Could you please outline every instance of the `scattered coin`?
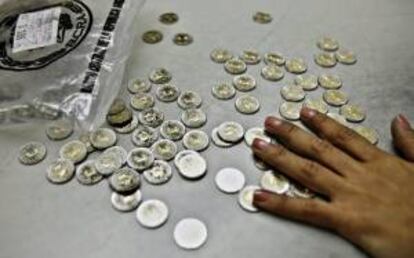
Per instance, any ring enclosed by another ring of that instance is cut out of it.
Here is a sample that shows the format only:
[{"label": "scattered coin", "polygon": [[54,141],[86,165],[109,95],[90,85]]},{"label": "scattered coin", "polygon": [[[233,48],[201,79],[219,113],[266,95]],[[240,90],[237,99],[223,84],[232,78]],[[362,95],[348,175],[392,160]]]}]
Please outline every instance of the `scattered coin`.
[{"label": "scattered coin", "polygon": [[154,156],[152,152],[148,149],[146,148],[133,148],[129,153],[127,158],[127,162],[128,166],[138,171],[142,171],[151,167],[154,161]]},{"label": "scattered coin", "polygon": [[220,83],[213,86],[212,91],[213,96],[220,100],[227,100],[233,98],[236,94],[236,90],[233,85],[225,83]]},{"label": "scattered coin", "polygon": [[143,226],[147,228],[157,228],[163,225],[167,220],[169,215],[169,211],[167,205],[163,202],[159,200],[151,199],[153,200],[147,200],[142,203],[138,208],[136,212],[136,218],[139,223]]},{"label": "scattered coin", "polygon": [[197,219],[193,218],[185,218],[178,222],[175,226],[173,236],[175,241],[178,246],[186,250],[192,250],[200,248],[207,240],[208,234],[206,225],[201,221]]},{"label": "scattered coin", "polygon": [[51,123],[47,126],[46,133],[47,137],[51,140],[56,141],[63,140],[71,136],[74,130],[73,126],[73,122],[68,119],[61,119]]},{"label": "scattered coin", "polygon": [[150,147],[158,140],[159,136],[158,132],[154,129],[146,126],[141,125],[137,127],[137,129],[133,132],[132,137],[132,143],[138,147]]},{"label": "scattered coin", "polygon": [[162,112],[155,108],[151,108],[145,110],[140,113],[138,118],[140,123],[144,125],[149,126],[154,128],[159,126],[160,125],[161,125],[164,120],[164,115]]},{"label": "scattered coin", "polygon": [[191,109],[187,109],[183,111],[181,116],[181,120],[184,124],[186,126],[190,128],[199,128],[203,126],[207,121],[207,117],[205,113],[200,109],[196,109],[192,108]]},{"label": "scattered coin", "polygon": [[140,79],[135,79],[128,84],[128,90],[131,94],[146,93],[150,92],[152,86],[150,82]]},{"label": "scattered coin", "polygon": [[343,49],[339,49],[335,54],[337,61],[343,64],[350,65],[354,64],[357,62],[357,58],[355,53],[349,50]]},{"label": "scattered coin", "polygon": [[323,99],[329,104],[333,106],[341,106],[346,104],[349,100],[348,96],[345,92],[338,90],[328,90],[323,93]]},{"label": "scattered coin", "polygon": [[197,151],[199,152],[205,150],[209,145],[209,137],[204,131],[198,130],[193,130],[186,133],[183,138],[183,146],[187,149]]},{"label": "scattered coin", "polygon": [[282,87],[280,93],[281,91],[281,95],[285,100],[289,101],[293,101],[296,102],[301,101],[306,98],[306,94],[304,91],[302,87],[294,84],[289,84]]},{"label": "scattered coin", "polygon": [[155,100],[153,96],[149,94],[145,93],[138,93],[140,94],[135,94],[131,96],[130,100],[130,104],[132,108],[138,111],[142,111],[146,109],[148,109],[154,107],[155,103]]},{"label": "scattered coin", "polygon": [[159,21],[164,24],[169,25],[173,24],[179,21],[179,17],[176,13],[170,12],[166,12],[168,13],[163,13],[163,14],[159,16]]},{"label": "scattered coin", "polygon": [[153,185],[159,185],[163,184],[167,182],[171,179],[172,175],[172,169],[170,165],[166,162],[162,160],[155,160],[152,168],[148,169],[143,172],[144,177],[147,182]]},{"label": "scattered coin", "polygon": [[177,102],[179,107],[182,109],[198,108],[199,107],[202,105],[202,99],[200,96],[200,95],[193,91],[184,91],[179,97]]},{"label": "scattered coin", "polygon": [[105,153],[105,152],[98,156],[95,162],[95,166],[97,170],[101,175],[106,176],[112,175],[116,170],[122,167],[123,163],[123,161],[121,157],[120,157],[116,154],[112,152]]},{"label": "scattered coin", "polygon": [[224,67],[227,72],[231,74],[240,74],[244,73],[247,69],[247,66],[245,62],[240,59],[236,58],[230,58],[224,65]]},{"label": "scattered coin", "polygon": [[337,61],[334,53],[325,52],[321,52],[321,53],[316,54],[314,58],[315,63],[322,67],[328,68],[333,67],[336,65]]},{"label": "scattered coin", "polygon": [[229,50],[220,48],[216,48],[210,53],[210,57],[212,60],[213,61],[217,63],[224,63],[234,57],[233,56],[233,55]]},{"label": "scattered coin", "polygon": [[281,80],[284,76],[284,72],[283,71],[279,66],[273,65],[268,65],[264,67],[263,67],[261,71],[261,74],[264,79],[271,81],[277,81]]},{"label": "scattered coin", "polygon": [[286,60],[283,56],[282,54],[275,52],[269,52],[264,55],[264,61],[266,65],[273,65],[282,66],[285,64]]},{"label": "scattered coin", "polygon": [[261,189],[259,188],[261,187],[255,186],[250,185],[245,187],[240,191],[238,201],[239,205],[245,210],[251,212],[258,212],[258,210],[253,204],[253,202],[254,192]]},{"label": "scattered coin", "polygon": [[164,160],[168,161],[173,159],[176,155],[178,150],[177,145],[172,141],[167,139],[163,139],[158,141],[152,146],[152,151],[155,158],[159,160]]},{"label": "scattered coin", "polygon": [[254,50],[244,50],[239,58],[247,64],[252,65],[260,63],[261,59],[261,57],[258,51]]},{"label": "scattered coin", "polygon": [[161,42],[163,38],[163,33],[162,35],[161,31],[155,30],[148,30],[150,31],[146,31],[142,36],[142,39],[145,43],[150,44],[155,44]]},{"label": "scattered coin", "polygon": [[82,141],[74,140],[69,142],[62,146],[59,153],[61,158],[71,161],[76,164],[84,160],[87,156],[87,150],[85,145]]},{"label": "scattered coin", "polygon": [[310,74],[302,74],[304,75],[300,75],[296,76],[295,81],[294,79],[295,84],[300,86],[304,89],[303,90],[309,91],[317,89],[318,85],[318,77],[314,75]]},{"label": "scattered coin", "polygon": [[139,123],[138,120],[138,118],[134,115],[130,123],[122,127],[114,127],[114,131],[120,134],[128,134],[134,131],[137,127]]},{"label": "scattered coin", "polygon": [[107,114],[107,121],[109,125],[116,127],[123,127],[131,123],[133,118],[133,114],[131,110],[127,108],[122,111],[122,112],[112,115]]},{"label": "scattered coin", "polygon": [[221,139],[218,135],[218,128],[214,128],[212,131],[211,136],[212,141],[216,146],[224,148],[230,147],[234,145],[233,143],[229,143],[222,140]]},{"label": "scattered coin", "polygon": [[317,111],[324,114],[328,113],[329,109],[327,104],[323,101],[324,100],[319,98],[317,99],[310,98],[306,99],[303,106]]},{"label": "scattered coin", "polygon": [[65,183],[69,181],[73,178],[75,172],[75,168],[74,164],[70,161],[65,159],[58,159],[50,164],[47,169],[46,178],[52,183],[57,184],[61,184]]},{"label": "scattered coin", "polygon": [[176,45],[182,46],[186,46],[191,44],[192,42],[193,44],[193,38],[190,34],[186,33],[178,33],[174,36],[173,41]]},{"label": "scattered coin", "polygon": [[46,148],[44,144],[39,142],[29,142],[20,148],[19,155],[18,160],[19,158],[20,163],[24,165],[34,165],[39,163],[45,159],[47,152]]},{"label": "scattered coin", "polygon": [[124,101],[123,100],[119,98],[115,98],[110,107],[109,112],[108,110],[108,115],[115,115],[120,113],[126,109],[126,105]]},{"label": "scattered coin", "polygon": [[258,155],[253,154],[252,157],[253,157],[254,165],[259,169],[265,171],[270,170],[270,168],[262,159],[257,156]]},{"label": "scattered coin", "polygon": [[114,191],[111,195],[111,201],[113,208],[119,211],[123,212],[127,212],[135,210],[138,206],[142,200],[142,194],[140,190],[137,190],[136,192],[129,195],[122,195]]},{"label": "scattered coin", "polygon": [[292,102],[285,102],[280,105],[279,110],[280,113],[283,118],[294,121],[295,120],[299,120],[300,118],[300,112],[302,108],[302,106],[300,103]]},{"label": "scattered coin", "polygon": [[245,141],[248,146],[252,146],[254,140],[256,139],[260,139],[269,143],[271,143],[271,139],[266,133],[264,128],[254,127],[256,128],[251,128],[245,132],[244,139]]},{"label": "scattered coin", "polygon": [[290,186],[288,179],[283,176],[272,171],[265,171],[261,177],[260,184],[263,189],[267,191],[279,194],[283,194],[287,192],[289,190]]},{"label": "scattered coin", "polygon": [[287,71],[291,73],[298,74],[299,74],[303,73],[307,71],[308,67],[305,61],[301,58],[294,58],[287,61],[286,62],[285,66]]},{"label": "scattered coin", "polygon": [[239,75],[234,77],[233,80],[233,84],[234,86],[237,90],[245,92],[250,91],[256,88],[256,81],[254,77],[250,75],[246,74],[242,75]]},{"label": "scattered coin", "polygon": [[247,94],[241,96],[236,99],[235,106],[237,111],[243,114],[253,114],[259,111],[260,107],[260,103],[258,99],[253,96]]},{"label": "scattered coin", "polygon": [[320,38],[317,43],[317,45],[321,50],[328,51],[335,51],[339,49],[339,43],[336,39],[329,37],[325,36],[325,37]]},{"label": "scattered coin", "polygon": [[205,175],[207,171],[207,164],[205,159],[197,152],[189,150],[184,150],[177,154],[174,160],[174,164],[181,175],[185,178],[195,180],[193,179],[198,179]]},{"label": "scattered coin", "polygon": [[260,24],[266,24],[270,23],[273,19],[270,13],[260,12],[256,12],[253,16],[253,21]]},{"label": "scattered coin", "polygon": [[160,101],[165,102],[172,102],[177,100],[180,94],[180,90],[175,86],[171,84],[164,84],[166,85],[162,85],[157,89],[156,94],[157,97]]},{"label": "scattered coin", "polygon": [[320,76],[319,75],[318,81],[321,86],[322,87],[326,89],[339,89],[342,85],[342,81],[340,77],[336,75],[330,74],[324,74]]},{"label": "scattered coin", "polygon": [[291,192],[294,198],[295,197],[296,197],[308,199],[312,198],[316,195],[314,193],[307,188],[304,187],[298,184],[291,184],[290,187],[289,192]]},{"label": "scattered coin", "polygon": [[364,110],[359,106],[357,105],[348,104],[343,106],[342,106],[339,111],[341,115],[343,115],[346,119],[347,120],[351,122],[363,122],[361,121],[365,120],[366,114]]},{"label": "scattered coin", "polygon": [[185,125],[180,122],[181,121],[173,120],[168,120],[163,123],[160,128],[160,132],[161,136],[167,139],[175,141],[181,140],[184,135],[186,131]]},{"label": "scattered coin", "polygon": [[127,167],[124,167],[119,169],[115,171],[109,179],[109,184],[112,189],[116,192],[122,194],[129,194],[134,191],[135,191],[140,187],[141,181],[140,177],[138,173],[132,169]]},{"label": "scattered coin", "polygon": [[225,193],[229,193],[230,194],[239,192],[244,186],[245,184],[245,177],[243,173],[239,170],[234,168],[225,168],[220,170],[217,174],[215,178],[215,183],[219,190]]},{"label": "scattered coin", "polygon": [[91,160],[83,163],[76,169],[76,178],[78,182],[84,185],[92,185],[96,184],[102,180],[103,176],[99,173],[98,172],[95,166],[95,161]]},{"label": "scattered coin", "polygon": [[123,147],[119,146],[114,146],[109,148],[104,151],[104,154],[107,154],[112,153],[119,157],[119,160],[120,158],[122,164],[125,164],[127,159],[128,153]]},{"label": "scattered coin", "polygon": [[91,133],[90,138],[91,143],[93,147],[99,150],[107,149],[108,148],[116,144],[117,138],[116,134],[113,130],[106,128],[100,128],[95,131]]},{"label": "scattered coin", "polygon": [[326,115],[331,118],[337,122],[345,126],[347,126],[347,123],[345,117],[339,114],[335,113],[332,113],[330,112]]},{"label": "scattered coin", "polygon": [[78,140],[84,143],[87,149],[88,154],[89,153],[91,153],[96,150],[95,149],[92,145],[91,140],[90,142],[90,137],[91,133],[89,132],[85,132],[81,134],[80,134],[78,138]]},{"label": "scattered coin", "polygon": [[379,139],[379,137],[378,133],[375,129],[359,125],[355,126],[352,128],[360,135],[366,139],[372,144],[374,145],[378,143]]},{"label": "scattered coin", "polygon": [[169,71],[164,68],[157,68],[150,72],[149,79],[150,81],[156,84],[163,84],[167,83],[172,80],[172,75]]},{"label": "scattered coin", "polygon": [[244,129],[239,123],[235,122],[223,122],[218,128],[218,136],[223,140],[227,142],[234,143],[239,142],[244,136]]}]

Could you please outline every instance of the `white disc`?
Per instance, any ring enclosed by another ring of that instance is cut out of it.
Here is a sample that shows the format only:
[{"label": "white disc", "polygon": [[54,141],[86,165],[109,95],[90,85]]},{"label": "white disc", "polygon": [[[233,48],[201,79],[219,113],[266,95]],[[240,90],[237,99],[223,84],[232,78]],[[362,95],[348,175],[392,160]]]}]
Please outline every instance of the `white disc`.
[{"label": "white disc", "polygon": [[238,201],[240,206],[245,210],[251,212],[258,212],[258,210],[253,204],[254,192],[261,189],[260,187],[251,185],[250,186],[246,186],[239,194],[239,198]]},{"label": "white disc", "polygon": [[175,227],[174,232],[174,239],[177,245],[183,249],[192,250],[200,248],[207,240],[208,234],[206,225],[201,221],[197,219],[193,218],[185,218],[178,222]]},{"label": "white disc", "polygon": [[222,192],[227,193],[236,193],[238,192],[244,187],[245,183],[245,178],[244,174],[240,171],[234,168],[224,168],[218,172],[215,178],[215,182],[217,186]]},{"label": "white disc", "polygon": [[182,152],[177,155],[175,160],[174,161],[175,164],[180,174],[184,177],[188,179],[196,179],[200,178],[206,173],[207,169],[207,165],[206,161],[199,153],[195,152],[182,151]]},{"label": "white disc", "polygon": [[167,220],[169,215],[169,211],[167,205],[163,202],[159,200],[148,200],[143,202],[138,208],[136,212],[136,217],[139,223],[143,226],[149,228],[155,228],[159,227],[164,224]]}]

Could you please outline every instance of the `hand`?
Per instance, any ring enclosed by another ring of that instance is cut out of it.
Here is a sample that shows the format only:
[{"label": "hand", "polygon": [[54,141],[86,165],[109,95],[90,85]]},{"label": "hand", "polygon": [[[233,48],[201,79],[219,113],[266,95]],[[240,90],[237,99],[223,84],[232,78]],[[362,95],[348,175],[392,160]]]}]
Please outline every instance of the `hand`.
[{"label": "hand", "polygon": [[369,254],[376,257],[414,257],[414,133],[405,117],[401,115],[393,120],[392,131],[395,147],[401,152],[405,159],[386,153],[371,144],[352,130],[343,126],[326,116],[313,110],[305,108],[301,111],[301,121],[318,136],[310,134],[290,123],[272,117],[266,118],[265,129],[276,137],[283,145],[270,144],[256,138],[253,144],[254,153],[279,171],[326,198],[305,199],[295,198],[273,194],[262,190],[254,194],[254,205],[260,209],[277,215],[326,228],[339,234],[363,249]]}]

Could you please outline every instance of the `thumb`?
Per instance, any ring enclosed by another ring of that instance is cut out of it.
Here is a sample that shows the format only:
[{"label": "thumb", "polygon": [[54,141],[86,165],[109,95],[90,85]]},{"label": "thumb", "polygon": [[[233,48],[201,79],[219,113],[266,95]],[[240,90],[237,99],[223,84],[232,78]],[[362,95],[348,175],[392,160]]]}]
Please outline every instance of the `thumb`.
[{"label": "thumb", "polygon": [[409,161],[414,162],[414,131],[411,126],[408,120],[404,115],[400,114],[393,120],[391,128],[393,139],[394,145],[398,151],[400,151],[404,158]]}]

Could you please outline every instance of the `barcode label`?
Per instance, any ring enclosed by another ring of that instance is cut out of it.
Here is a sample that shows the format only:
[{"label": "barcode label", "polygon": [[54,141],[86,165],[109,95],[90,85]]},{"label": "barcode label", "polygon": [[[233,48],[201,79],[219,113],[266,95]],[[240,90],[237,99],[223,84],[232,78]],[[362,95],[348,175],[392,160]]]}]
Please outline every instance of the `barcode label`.
[{"label": "barcode label", "polygon": [[19,15],[16,26],[15,30],[12,53],[17,53],[23,51],[31,50],[48,46],[53,45],[57,43],[59,21],[61,13],[61,7],[56,7],[36,12],[32,12]]}]

